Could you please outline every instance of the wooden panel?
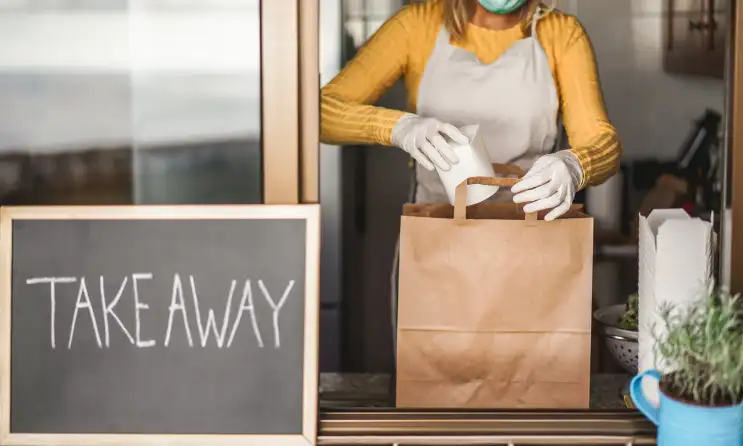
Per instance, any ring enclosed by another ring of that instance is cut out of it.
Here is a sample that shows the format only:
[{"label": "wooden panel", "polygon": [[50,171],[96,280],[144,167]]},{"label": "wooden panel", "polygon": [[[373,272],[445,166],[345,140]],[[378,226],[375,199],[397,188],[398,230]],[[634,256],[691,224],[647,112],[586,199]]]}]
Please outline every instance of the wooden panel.
[{"label": "wooden panel", "polygon": [[299,59],[298,49],[299,25],[298,0],[262,0],[261,5],[261,37],[262,127],[264,204],[299,204]]},{"label": "wooden panel", "polygon": [[302,0],[302,6],[300,12],[299,29],[300,41],[299,45],[300,55],[300,121],[301,137],[300,141],[301,183],[301,202],[306,203],[315,203],[319,201],[319,97],[320,82],[319,69],[319,37],[320,33],[319,24],[319,0]]}]

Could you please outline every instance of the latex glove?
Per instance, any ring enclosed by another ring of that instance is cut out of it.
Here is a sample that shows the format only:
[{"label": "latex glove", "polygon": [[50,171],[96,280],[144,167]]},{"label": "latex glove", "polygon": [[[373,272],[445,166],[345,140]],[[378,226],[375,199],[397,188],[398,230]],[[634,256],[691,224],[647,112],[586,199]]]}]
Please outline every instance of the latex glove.
[{"label": "latex glove", "polygon": [[393,145],[409,153],[416,161],[429,171],[434,171],[434,166],[443,171],[448,171],[451,165],[459,162],[458,158],[444,138],[445,136],[460,144],[468,144],[469,140],[462,132],[452,125],[441,122],[433,118],[424,118],[412,114],[408,114],[401,118],[396,124],[392,131],[392,141]]},{"label": "latex glove", "polygon": [[559,152],[540,157],[523,178],[510,189],[515,194],[512,200],[516,203],[530,203],[524,206],[524,211],[528,213],[551,209],[545,217],[547,221],[553,220],[566,213],[572,205],[576,192],[582,181],[583,172],[576,158],[570,152]]}]

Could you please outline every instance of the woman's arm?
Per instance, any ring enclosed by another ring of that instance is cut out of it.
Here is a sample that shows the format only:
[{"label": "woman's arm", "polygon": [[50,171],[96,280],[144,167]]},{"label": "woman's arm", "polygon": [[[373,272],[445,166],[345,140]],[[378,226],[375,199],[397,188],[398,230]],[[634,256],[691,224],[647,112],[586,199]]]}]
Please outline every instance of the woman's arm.
[{"label": "woman's arm", "polygon": [[572,153],[578,161],[583,172],[580,188],[601,184],[616,173],[619,167],[622,148],[615,129],[608,120],[603,100],[594,52],[589,39],[579,21],[570,15],[564,18],[569,21],[564,37],[559,38],[564,42],[556,46],[556,79],[560,93],[562,115]]},{"label": "woman's arm", "polygon": [[392,129],[405,112],[372,106],[406,71],[409,51],[409,29],[412,11],[410,7],[405,7],[382,26],[333,80],[321,90],[321,139],[324,143],[335,144],[375,144],[390,145]]}]

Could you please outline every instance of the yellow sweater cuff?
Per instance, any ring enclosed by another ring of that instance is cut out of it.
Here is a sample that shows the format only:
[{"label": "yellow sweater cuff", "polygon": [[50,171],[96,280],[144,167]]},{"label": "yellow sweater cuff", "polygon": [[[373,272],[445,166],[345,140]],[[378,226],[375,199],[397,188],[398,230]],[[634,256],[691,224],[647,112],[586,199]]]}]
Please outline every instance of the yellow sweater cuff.
[{"label": "yellow sweater cuff", "polygon": [[388,109],[379,109],[377,120],[374,126],[373,133],[373,139],[378,143],[387,146],[392,146],[392,130],[400,119],[407,114],[406,112]]},{"label": "yellow sweater cuff", "polygon": [[590,170],[591,162],[590,148],[586,147],[578,148],[570,149],[569,151],[575,158],[578,162],[582,171],[582,180],[577,190],[579,191],[585,188],[590,182],[591,178],[591,174]]}]

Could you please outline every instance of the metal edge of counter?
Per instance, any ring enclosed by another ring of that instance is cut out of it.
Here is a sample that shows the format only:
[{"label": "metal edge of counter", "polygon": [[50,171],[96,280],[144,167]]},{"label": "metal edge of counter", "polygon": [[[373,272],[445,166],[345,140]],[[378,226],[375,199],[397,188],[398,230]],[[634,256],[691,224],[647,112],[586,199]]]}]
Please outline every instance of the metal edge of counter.
[{"label": "metal edge of counter", "polygon": [[318,435],[318,445],[393,444],[420,445],[466,444],[470,445],[501,444],[513,445],[528,444],[565,444],[648,445],[655,444],[656,428],[638,412],[629,410],[612,411],[420,411],[392,409],[372,410],[324,411],[320,415]]}]

